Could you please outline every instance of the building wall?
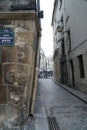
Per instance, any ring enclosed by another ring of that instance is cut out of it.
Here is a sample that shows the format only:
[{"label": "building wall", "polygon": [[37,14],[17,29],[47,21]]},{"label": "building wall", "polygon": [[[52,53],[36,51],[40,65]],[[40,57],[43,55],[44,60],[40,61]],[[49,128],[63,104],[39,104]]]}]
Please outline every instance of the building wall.
[{"label": "building wall", "polygon": [[54,50],[53,60],[54,64],[53,67],[54,71],[53,69],[54,73],[54,79],[60,82],[60,75],[62,74],[59,73],[60,69],[59,58],[59,56],[61,52],[58,51],[61,49],[61,43],[57,43],[58,39],[60,38],[58,32],[57,33],[57,28],[58,22],[60,18],[60,15],[58,9],[59,11],[59,6],[58,2],[59,4],[58,0],[55,0],[54,3],[53,17],[52,21],[53,31],[53,52]]},{"label": "building wall", "polygon": [[57,53],[53,60],[54,62],[53,67],[54,71],[53,75],[54,73],[54,79],[60,83],[61,81],[61,69],[60,62],[59,53]]},{"label": "building wall", "polygon": [[[87,52],[83,54],[82,53],[84,65],[84,76],[86,76],[82,78],[81,76],[80,78],[80,71],[79,64],[78,57],[73,58],[74,74],[75,84],[75,86],[74,87],[79,90],[83,92],[87,93],[87,68],[86,70],[87,66],[87,62],[86,64],[87,56]],[[70,75],[71,81],[72,82],[72,79]],[[71,72],[71,67],[70,70]],[[72,83],[70,84],[72,85]]]},{"label": "building wall", "polygon": [[[33,4],[37,1],[35,0],[3,0],[5,1],[1,0],[0,3],[0,11],[4,12],[5,11],[11,11],[12,7],[12,6],[19,5],[27,5],[28,3],[28,5],[33,3]],[[20,7],[19,6],[19,8],[20,8]],[[17,9],[17,11],[18,11],[18,10]]]},{"label": "building wall", "polygon": [[86,14],[87,6],[86,1],[76,0],[78,1],[73,0],[69,1],[70,0],[65,0],[66,8],[65,6],[66,10],[66,19],[68,15],[69,17],[69,18],[66,24],[67,28],[67,30],[70,26],[71,34],[71,38],[72,46],[71,44],[72,49],[76,48],[76,46],[78,46],[86,40],[87,40],[86,35],[87,37],[87,25],[86,27],[87,19]]},{"label": "building wall", "polygon": [[18,126],[20,127],[22,123],[26,120],[29,115],[29,111],[30,107],[32,88],[33,90],[34,77],[36,52],[37,46],[36,48],[37,38],[37,33],[36,22],[33,18],[33,20],[16,20],[12,21],[11,19],[11,25],[3,25],[3,27],[9,27],[12,29],[13,29],[15,36],[15,42],[14,46],[10,47],[1,47],[0,50],[1,55],[0,56],[1,57],[0,60],[1,60],[0,65],[0,105],[1,114],[2,113],[0,117],[0,125],[3,125],[1,124],[2,122],[6,125],[7,122],[7,127],[13,127],[12,125],[13,123],[15,127]]},{"label": "building wall", "polygon": [[[87,19],[86,15],[87,7],[87,1],[77,0],[78,1],[72,0],[61,0],[62,1],[62,5],[60,10],[60,0],[56,0],[55,0],[54,5],[52,21],[53,30],[54,44],[54,55],[56,49],[59,49],[59,54],[62,59],[63,59],[61,52],[62,52],[61,46],[61,42],[56,42],[63,37],[64,37],[65,52],[67,65],[68,71],[68,85],[72,86],[77,89],[83,92],[87,93],[87,61],[87,41]],[[62,15],[63,15],[64,21],[64,27],[62,31],[63,32],[57,32],[56,34],[56,29],[58,25],[58,24],[62,25],[57,22],[60,20]],[[80,67],[82,66],[80,62],[79,64],[79,60],[78,57],[81,56],[82,54],[83,62],[83,67],[82,67],[84,70],[84,75],[82,78],[80,75]],[[54,65],[57,62],[57,61],[54,61]],[[59,58],[56,54],[55,57],[58,57]],[[55,58],[55,60],[58,59],[56,58]],[[58,69],[57,67],[56,71]],[[72,72],[73,69],[73,74]],[[59,74],[58,77],[59,79]],[[61,67],[61,64],[60,65]]]},{"label": "building wall", "polygon": [[49,57],[46,57],[47,67],[48,72],[49,71],[53,71],[53,59],[50,55]]},{"label": "building wall", "polygon": [[[66,53],[65,49],[66,47],[64,43],[62,43],[66,40],[65,39],[64,34],[63,34],[60,32],[58,30],[59,25],[62,26],[63,30],[62,28],[62,32],[66,31],[65,30],[65,14],[64,5],[64,1],[56,0],[55,0],[54,5],[53,16],[52,20],[53,32],[54,48],[54,65],[55,63],[57,64],[53,66],[56,67],[54,72],[54,77],[56,80],[57,78],[59,82],[62,82],[67,84],[67,79],[64,78],[63,74],[64,75],[65,75],[67,76],[64,77],[69,77],[67,75],[67,64],[66,59],[67,61],[66,57]],[[61,46],[64,44],[64,48]],[[64,49],[64,51],[62,50]],[[57,50],[57,54],[56,52]],[[56,79],[55,77],[56,75]]]},{"label": "building wall", "polygon": [[[68,19],[66,23],[66,29],[69,29],[70,27],[71,43],[71,48],[68,53],[69,62],[71,60],[73,60],[74,73],[75,87],[77,89],[78,89],[83,92],[87,93],[87,72],[86,74],[87,66],[86,60],[87,54],[87,25],[86,27],[87,19],[86,14],[87,6],[86,1],[76,0],[78,1],[73,0],[69,1],[70,0],[65,0],[65,4],[66,18],[66,20],[68,16]],[[80,71],[78,57],[80,55],[82,55],[83,59],[84,69],[85,76],[84,77],[80,77]],[[70,82],[72,82],[72,79],[70,76],[71,79],[70,80],[69,78]],[[69,74],[70,72],[72,70],[69,70]],[[68,46],[67,49],[68,51]],[[72,86],[72,83],[71,84]]]},{"label": "building wall", "polygon": [[43,49],[40,49],[40,66],[39,67],[40,71],[43,71],[43,73],[46,69],[46,59]]}]

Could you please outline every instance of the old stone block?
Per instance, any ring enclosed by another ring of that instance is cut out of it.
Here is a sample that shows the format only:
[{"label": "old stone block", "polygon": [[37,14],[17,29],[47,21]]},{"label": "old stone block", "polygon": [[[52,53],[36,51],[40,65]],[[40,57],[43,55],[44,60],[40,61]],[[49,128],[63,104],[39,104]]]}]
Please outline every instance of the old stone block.
[{"label": "old stone block", "polygon": [[0,84],[0,104],[6,104],[7,102],[7,91],[8,87],[5,85]]},{"label": "old stone block", "polygon": [[[8,101],[9,103],[12,103],[17,105],[20,106],[20,102],[22,104],[24,103],[24,90],[20,88],[15,88],[10,86],[10,85],[8,89]],[[22,99],[22,100],[21,99]],[[22,101],[22,102],[21,102]]]},{"label": "old stone block", "polygon": [[2,83],[2,64],[0,64],[0,83]]},{"label": "old stone block", "polygon": [[8,59],[8,47],[3,47],[2,50],[2,63],[3,63],[8,61],[7,57]]},{"label": "old stone block", "polygon": [[[33,3],[29,0],[24,0],[26,1],[22,0],[18,1],[20,0],[3,0],[5,1],[1,0],[0,3],[0,11],[6,11],[6,12],[11,10],[11,6],[17,5],[17,6],[20,5],[24,5],[31,4]],[[35,4],[35,0],[33,0],[34,2]],[[19,7],[20,7],[21,6],[19,6]]]},{"label": "old stone block", "polygon": [[7,104],[9,105],[6,105],[6,116],[7,122],[10,122],[15,123],[16,119],[17,120],[19,116],[19,110],[17,106],[11,104]]},{"label": "old stone block", "polygon": [[14,63],[16,64],[5,64],[4,67],[4,82],[10,84],[18,85],[25,86],[25,85],[28,81],[30,73],[30,68],[29,64],[18,64]]},{"label": "old stone block", "polygon": [[19,29],[19,30],[16,29],[18,28],[14,29],[18,31],[16,31],[15,32],[15,45],[20,45],[33,46],[34,39],[34,35],[33,31],[25,30],[24,30],[20,28]]},{"label": "old stone block", "polygon": [[32,62],[32,58],[33,48],[30,46],[26,47],[28,46],[13,46],[15,47],[3,48],[3,52],[1,53],[3,53],[2,58],[2,62],[13,62],[26,63],[31,63]]},{"label": "old stone block", "polygon": [[5,115],[6,117],[5,109],[5,105],[0,105],[0,124],[5,121]]}]

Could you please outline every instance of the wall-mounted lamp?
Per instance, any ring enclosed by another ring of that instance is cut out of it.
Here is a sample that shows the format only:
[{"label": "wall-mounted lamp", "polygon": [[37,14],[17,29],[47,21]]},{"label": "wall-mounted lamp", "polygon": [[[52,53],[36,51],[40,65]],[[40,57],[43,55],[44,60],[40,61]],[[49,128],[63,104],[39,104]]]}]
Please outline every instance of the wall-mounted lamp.
[{"label": "wall-mounted lamp", "polygon": [[44,16],[43,12],[44,13],[43,11],[39,11],[38,13],[38,17],[41,18],[45,17]]},{"label": "wall-mounted lamp", "polygon": [[63,23],[60,21],[58,21],[57,31],[61,33],[63,30]]}]

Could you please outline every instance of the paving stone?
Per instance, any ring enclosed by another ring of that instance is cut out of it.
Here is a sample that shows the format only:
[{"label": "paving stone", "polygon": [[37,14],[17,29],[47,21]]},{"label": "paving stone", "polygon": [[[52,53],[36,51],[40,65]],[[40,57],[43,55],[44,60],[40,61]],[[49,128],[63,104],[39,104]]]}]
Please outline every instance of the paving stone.
[{"label": "paving stone", "polygon": [[41,80],[40,78],[39,82],[41,89],[43,93],[45,103],[47,114],[47,115],[54,116],[56,117],[60,127],[60,130],[87,130],[87,104],[86,104],[78,98],[73,95],[67,91],[63,88],[62,88],[56,84],[50,79],[44,80],[46,79]]}]

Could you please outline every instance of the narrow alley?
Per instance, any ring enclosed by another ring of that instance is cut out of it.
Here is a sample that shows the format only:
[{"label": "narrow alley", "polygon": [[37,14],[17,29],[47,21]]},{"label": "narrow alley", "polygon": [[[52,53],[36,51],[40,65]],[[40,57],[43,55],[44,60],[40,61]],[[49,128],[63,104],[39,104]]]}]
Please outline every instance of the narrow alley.
[{"label": "narrow alley", "polygon": [[[79,99],[67,91],[63,88],[54,83],[55,82],[51,79],[39,79],[38,83],[38,87],[37,92],[36,101],[34,113],[35,114],[32,118],[28,120],[27,124],[24,129],[25,130],[87,130],[87,104],[83,102]],[[49,127],[48,122],[48,117],[54,117],[56,118],[57,126],[58,124],[58,129],[54,128],[54,129]]]},{"label": "narrow alley", "polygon": [[87,12],[87,0],[53,0],[49,1],[39,0],[0,0],[0,130],[87,130]]}]

